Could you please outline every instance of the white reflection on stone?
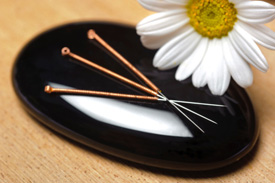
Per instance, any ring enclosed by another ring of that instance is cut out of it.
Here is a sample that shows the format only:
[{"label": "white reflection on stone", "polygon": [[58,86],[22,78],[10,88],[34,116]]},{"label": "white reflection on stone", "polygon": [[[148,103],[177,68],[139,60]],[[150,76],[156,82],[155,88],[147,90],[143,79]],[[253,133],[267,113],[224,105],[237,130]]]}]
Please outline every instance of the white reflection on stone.
[{"label": "white reflection on stone", "polygon": [[[171,136],[178,137],[194,137],[179,117],[175,114],[171,112],[145,107],[140,106],[119,101],[120,100],[99,97],[87,96],[65,95],[61,95],[61,98],[88,116],[99,121],[113,125],[133,130],[150,133],[161,135]],[[51,86],[56,87],[69,88],[62,85],[56,84],[51,83]]]}]

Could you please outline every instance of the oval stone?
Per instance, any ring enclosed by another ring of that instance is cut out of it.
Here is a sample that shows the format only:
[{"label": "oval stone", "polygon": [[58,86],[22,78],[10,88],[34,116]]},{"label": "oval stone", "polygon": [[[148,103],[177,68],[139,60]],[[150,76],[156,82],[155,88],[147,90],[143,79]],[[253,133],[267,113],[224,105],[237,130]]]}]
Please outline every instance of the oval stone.
[{"label": "oval stone", "polygon": [[[86,22],[65,25],[52,29],[36,37],[26,45],[19,55],[14,65],[12,78],[15,91],[27,110],[43,124],[73,140],[114,156],[146,165],[169,169],[188,170],[206,170],[225,166],[238,160],[247,154],[253,147],[258,137],[258,125],[255,119],[252,105],[245,91],[233,82],[224,96],[212,96],[207,87],[199,89],[192,86],[190,78],[182,82],[174,80],[175,70],[159,71],[152,66],[152,60],[156,51],[146,49],[142,46],[134,28],[129,26],[109,23],[91,22]],[[73,52],[96,63],[139,83],[146,86],[143,82],[94,40],[87,40],[87,31],[92,28],[96,30],[98,34],[119,52],[161,89],[164,94],[170,99],[227,105],[224,107],[219,107],[185,104],[180,104],[216,122],[215,124],[189,111],[182,109],[184,113],[205,132],[201,131],[168,102],[126,99],[66,94],[49,94],[44,92],[44,87],[49,84],[53,87],[103,91],[128,94],[143,95],[147,94],[132,87],[99,71],[79,63],[73,59],[61,55],[61,49],[66,46]]]}]

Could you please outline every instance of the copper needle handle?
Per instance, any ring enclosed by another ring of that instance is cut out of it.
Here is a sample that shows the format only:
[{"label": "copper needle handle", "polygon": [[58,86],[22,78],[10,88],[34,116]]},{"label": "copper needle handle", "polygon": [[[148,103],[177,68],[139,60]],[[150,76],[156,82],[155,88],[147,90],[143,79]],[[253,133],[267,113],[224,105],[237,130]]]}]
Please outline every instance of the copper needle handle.
[{"label": "copper needle handle", "polygon": [[158,96],[158,93],[137,83],[122,76],[116,73],[101,66],[94,63],[93,62],[86,59],[71,52],[69,48],[65,47],[63,48],[62,49],[62,55],[65,56],[67,55],[79,61],[88,65],[105,73],[126,83],[129,84],[154,96]]},{"label": "copper needle handle", "polygon": [[90,29],[88,32],[88,38],[91,39],[95,39],[103,46],[114,55],[130,69],[139,77],[149,86],[155,91],[157,92],[161,90],[153,84],[150,80],[137,69],[127,60],[120,54],[114,49],[106,42],[99,36],[96,33],[93,29]]},{"label": "copper needle handle", "polygon": [[121,98],[138,99],[145,100],[158,101],[159,99],[160,98],[149,96],[134,95],[126,94],[116,93],[108,92],[96,91],[88,90],[70,89],[54,88],[48,85],[46,85],[44,90],[45,92],[50,94],[51,93],[62,93],[71,94],[94,95],[99,96],[114,97]]}]

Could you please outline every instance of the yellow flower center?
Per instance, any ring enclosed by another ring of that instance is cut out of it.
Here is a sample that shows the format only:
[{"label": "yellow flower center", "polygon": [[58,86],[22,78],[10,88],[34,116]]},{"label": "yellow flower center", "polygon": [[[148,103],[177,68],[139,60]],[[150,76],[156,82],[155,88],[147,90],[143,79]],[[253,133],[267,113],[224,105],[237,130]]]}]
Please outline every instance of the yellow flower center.
[{"label": "yellow flower center", "polygon": [[220,38],[224,36],[227,36],[229,32],[233,29],[234,25],[237,20],[237,11],[233,3],[231,3],[227,0],[190,0],[188,5],[187,7],[188,11],[188,15],[190,19],[190,23],[198,33],[205,37],[211,38]]}]

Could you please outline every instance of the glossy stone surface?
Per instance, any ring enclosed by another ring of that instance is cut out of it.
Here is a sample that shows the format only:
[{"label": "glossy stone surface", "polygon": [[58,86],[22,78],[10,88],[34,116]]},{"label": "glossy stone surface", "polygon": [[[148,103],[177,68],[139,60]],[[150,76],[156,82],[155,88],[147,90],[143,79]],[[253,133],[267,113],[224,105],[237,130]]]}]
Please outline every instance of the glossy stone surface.
[{"label": "glossy stone surface", "polygon": [[[134,28],[122,25],[94,22],[65,25],[48,31],[38,36],[25,46],[15,62],[13,73],[13,82],[16,93],[28,111],[40,121],[54,130],[76,141],[109,154],[125,159],[147,165],[170,169],[189,170],[202,170],[218,168],[234,162],[238,160],[249,152],[255,144],[258,136],[258,128],[251,103],[245,91],[232,82],[227,93],[221,97],[212,96],[207,88],[199,89],[193,87],[190,79],[180,83],[173,78],[175,70],[165,71],[159,71],[152,67],[152,59],[155,53],[142,47]],[[168,98],[174,99],[221,104],[226,104],[228,108],[222,108],[203,106],[196,106],[187,104],[183,105],[218,122],[218,126],[187,111],[183,111],[205,131],[205,134],[200,131],[168,103],[160,102],[144,101],[87,96],[48,94],[44,92],[44,86],[48,84],[55,86],[82,89],[146,95],[146,93],[141,92],[119,81],[66,57],[60,56],[61,48],[65,46],[70,47],[71,51],[95,62],[137,82],[142,83],[96,42],[87,39],[86,32],[91,28],[95,29],[99,35],[129,60],[152,81],[159,87]]]}]

